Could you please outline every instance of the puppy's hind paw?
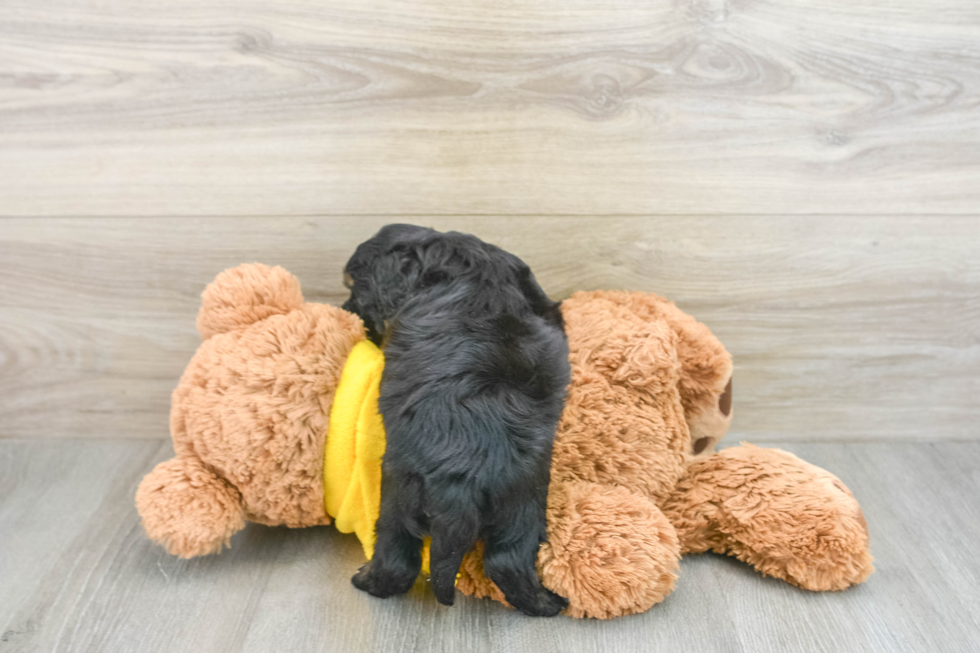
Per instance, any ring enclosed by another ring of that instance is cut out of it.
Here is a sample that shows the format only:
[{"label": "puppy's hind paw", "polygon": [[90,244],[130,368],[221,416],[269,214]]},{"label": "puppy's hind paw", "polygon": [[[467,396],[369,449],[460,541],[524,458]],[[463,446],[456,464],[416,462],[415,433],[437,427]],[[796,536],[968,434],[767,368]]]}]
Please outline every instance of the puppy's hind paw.
[{"label": "puppy's hind paw", "polygon": [[522,612],[530,616],[552,617],[557,615],[568,606],[568,600],[561,596],[547,589],[542,586],[529,603],[519,606],[514,605]]},{"label": "puppy's hind paw", "polygon": [[371,561],[361,567],[351,580],[352,584],[357,588],[379,598],[384,598],[408,592],[414,584],[415,578],[404,575],[400,577],[375,568]]}]

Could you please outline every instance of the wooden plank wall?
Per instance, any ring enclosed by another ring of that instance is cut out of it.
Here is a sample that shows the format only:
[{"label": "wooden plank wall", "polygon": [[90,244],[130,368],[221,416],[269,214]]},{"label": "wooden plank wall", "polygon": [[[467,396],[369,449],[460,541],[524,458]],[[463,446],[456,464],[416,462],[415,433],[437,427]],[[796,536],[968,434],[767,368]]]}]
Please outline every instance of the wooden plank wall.
[{"label": "wooden plank wall", "polygon": [[[968,217],[684,217],[581,218],[577,217],[433,218],[421,222],[443,229],[454,228],[480,234],[519,254],[534,267],[544,287],[557,299],[579,289],[626,288],[660,292],[709,325],[727,345],[736,359],[736,432],[749,438],[857,439],[880,438],[932,439],[974,437],[980,391],[980,278],[975,221]],[[0,357],[0,432],[8,436],[106,436],[159,437],[166,434],[169,393],[199,340],[193,326],[201,289],[220,269],[253,259],[285,266],[300,277],[308,300],[341,303],[345,297],[340,270],[355,245],[394,217],[345,218],[59,218],[2,220],[0,247]]]},{"label": "wooden plank wall", "polygon": [[500,214],[823,213],[974,213],[978,210],[980,5],[973,0],[606,0],[532,0],[528,2],[353,0],[111,0],[2,0],[0,32],[3,213],[26,215],[139,215]]},{"label": "wooden plank wall", "polygon": [[556,298],[580,289],[623,287],[662,293],[711,326],[736,356],[736,435],[755,440],[976,439],[980,405],[980,5],[972,0],[818,1],[690,0],[533,0],[529,2],[355,0],[270,2],[210,0],[0,0],[0,437],[165,437],[170,391],[198,341],[193,326],[201,289],[222,268],[253,259],[285,266],[301,277],[309,300],[341,302],[339,270],[355,245],[388,221],[406,221],[473,232],[524,257]]}]

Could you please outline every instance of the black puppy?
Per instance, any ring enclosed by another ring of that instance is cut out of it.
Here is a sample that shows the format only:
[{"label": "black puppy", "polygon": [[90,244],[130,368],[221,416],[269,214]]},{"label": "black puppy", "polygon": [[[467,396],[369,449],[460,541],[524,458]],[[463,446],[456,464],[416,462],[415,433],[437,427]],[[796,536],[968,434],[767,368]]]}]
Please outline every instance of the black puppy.
[{"label": "black puppy", "polygon": [[356,587],[380,598],[409,591],[420,571],[422,536],[431,534],[431,583],[438,601],[453,604],[455,579],[463,557],[478,539],[484,539],[484,569],[514,607],[530,615],[553,616],[568,602],[542,586],[535,570],[537,550],[546,537],[546,505],[553,440],[570,377],[568,351],[559,305],[546,296],[522,260],[473,236],[406,225],[389,225],[358,248],[346,266],[345,280],[352,293],[344,308],[362,317],[371,339],[384,348],[385,360],[379,403],[387,434],[387,448],[382,463],[381,503],[374,557],[351,580]]}]

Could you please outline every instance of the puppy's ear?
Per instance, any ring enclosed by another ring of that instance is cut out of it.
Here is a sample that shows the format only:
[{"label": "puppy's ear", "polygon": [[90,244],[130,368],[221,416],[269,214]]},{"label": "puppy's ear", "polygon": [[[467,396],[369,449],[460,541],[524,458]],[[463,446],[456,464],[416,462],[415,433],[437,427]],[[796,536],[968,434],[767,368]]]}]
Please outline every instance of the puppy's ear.
[{"label": "puppy's ear", "polygon": [[422,253],[417,245],[412,243],[396,243],[379,256],[371,272],[371,285],[377,294],[378,302],[379,322],[391,319],[413,292],[421,286],[425,268],[422,259]]},{"label": "puppy's ear", "polygon": [[449,282],[452,278],[451,274],[448,271],[439,269],[429,269],[424,271],[423,269],[420,280],[420,285],[424,288],[430,288],[439,284]]},{"label": "puppy's ear", "polygon": [[391,247],[384,259],[386,265],[382,265],[387,276],[384,280],[394,287],[404,286],[404,291],[420,283],[424,269],[422,258],[422,253],[418,245],[411,243],[398,243]]},{"label": "puppy's ear", "polygon": [[432,238],[426,238],[406,246],[404,257],[405,275],[414,288],[428,288],[451,281],[459,273],[460,257],[455,256],[452,248],[444,239]]},{"label": "puppy's ear", "polygon": [[533,312],[563,329],[564,325],[559,302],[552,301],[545,293],[536,280],[529,267],[521,261],[517,273],[519,288],[531,306]]}]

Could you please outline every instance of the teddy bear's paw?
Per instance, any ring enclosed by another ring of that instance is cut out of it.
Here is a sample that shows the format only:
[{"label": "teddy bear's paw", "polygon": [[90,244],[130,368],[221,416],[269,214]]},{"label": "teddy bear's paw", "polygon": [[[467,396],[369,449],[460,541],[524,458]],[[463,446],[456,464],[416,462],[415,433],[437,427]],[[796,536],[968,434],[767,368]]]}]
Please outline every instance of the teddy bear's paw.
[{"label": "teddy bear's paw", "polygon": [[224,546],[229,546],[231,535],[245,527],[239,492],[193,457],[178,457],[158,464],[141,482],[136,495],[136,504],[145,531],[150,539],[160,544],[171,554],[188,558],[220,552]]},{"label": "teddy bear's paw", "polygon": [[657,506],[648,499],[624,488],[577,481],[552,485],[549,491],[548,512],[548,542],[542,545],[538,558],[538,569],[544,584],[569,598],[568,615],[575,617],[610,618],[644,611],[665,598],[674,588],[679,567],[680,547],[674,528]]},{"label": "teddy bear's paw", "polygon": [[786,556],[785,567],[786,579],[793,584],[812,591],[842,590],[865,581],[874,571],[873,559],[869,549],[869,534],[866,520],[858,503],[849,489],[838,479],[827,471],[817,469],[817,481],[823,488],[823,493],[813,492],[812,503],[817,504],[817,498],[821,499],[819,505],[808,512],[813,515],[823,514],[824,518],[814,523],[808,537],[802,537],[800,533],[796,533],[792,548],[788,547],[794,555]]},{"label": "teddy bear's paw", "polygon": [[392,596],[406,593],[412,588],[419,573],[418,569],[412,570],[407,568],[397,571],[384,568],[379,564],[377,558],[365,563],[351,579],[352,584],[358,589],[378,598],[387,598]]}]

